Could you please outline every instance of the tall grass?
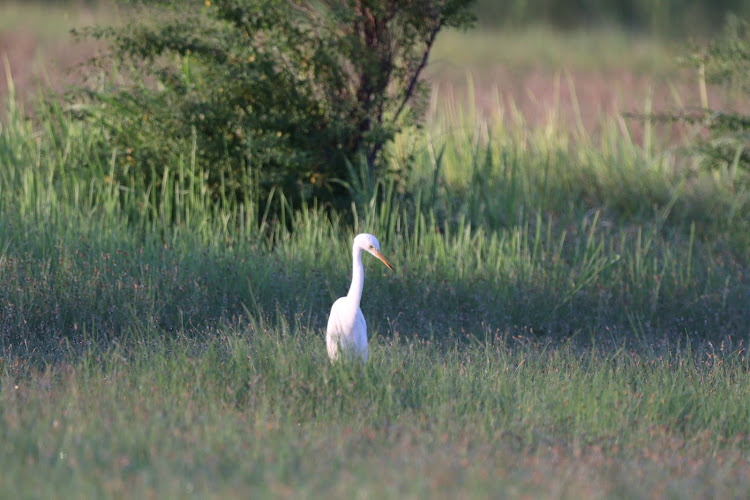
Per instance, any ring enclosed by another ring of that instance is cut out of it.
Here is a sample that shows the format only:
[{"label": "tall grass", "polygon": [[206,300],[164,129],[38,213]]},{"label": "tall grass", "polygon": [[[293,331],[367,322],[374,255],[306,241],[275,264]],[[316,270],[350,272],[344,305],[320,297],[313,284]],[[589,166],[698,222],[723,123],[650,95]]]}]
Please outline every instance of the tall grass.
[{"label": "tall grass", "polygon": [[694,204],[694,195],[669,154],[652,157],[614,122],[602,128],[601,137],[589,137],[581,129],[574,138],[551,125],[535,131],[496,123],[466,131],[441,129],[397,144],[393,153],[400,158],[408,147],[417,152],[409,199],[394,192],[393,187],[374,182],[362,196],[353,227],[345,226],[317,206],[282,212],[282,221],[271,221],[253,200],[215,202],[191,162],[194,150],[178,154],[159,186],[116,184],[111,166],[91,153],[104,142],[53,106],[37,128],[25,120],[12,102],[0,139],[2,210],[3,282],[21,284],[2,289],[3,304],[13,305],[3,317],[5,331],[27,340],[48,329],[63,333],[91,323],[101,324],[113,336],[144,315],[163,327],[174,328],[179,321],[200,324],[239,314],[255,299],[264,312],[280,307],[290,318],[299,313],[320,325],[327,311],[326,305],[344,289],[349,270],[345,258],[354,232],[369,231],[377,234],[398,270],[395,275],[372,269],[367,302],[377,331],[413,330],[422,335],[444,337],[460,332],[482,336],[485,330],[508,332],[530,328],[552,336],[599,335],[604,328],[629,337],[634,320],[652,336],[715,338],[747,335],[742,326],[748,305],[747,280],[742,273],[749,254],[733,250],[732,241],[743,241],[742,193],[734,194],[715,184],[709,203],[741,208],[731,219],[693,220],[685,207]]},{"label": "tall grass", "polygon": [[[453,129],[437,122],[422,135],[403,136],[391,151],[395,162],[413,152],[415,159],[406,193],[367,178],[351,183],[358,190],[353,225],[346,225],[319,207],[290,207],[275,221],[249,198],[242,203],[212,201],[191,161],[194,151],[177,152],[160,186],[116,183],[110,161],[95,154],[107,141],[52,105],[32,124],[10,99],[0,134],[0,430],[2,445],[0,488],[4,496],[340,496],[523,497],[743,496],[746,487],[748,446],[747,276],[748,253],[737,250],[746,219],[741,196],[703,178],[684,178],[671,155],[656,156],[612,121],[596,137],[550,125],[539,129],[475,120]],[[369,264],[362,307],[370,327],[371,361],[366,367],[331,366],[326,360],[322,330],[330,303],[347,289],[350,242],[358,231],[375,232],[396,273]],[[681,209],[696,204],[696,190],[719,210],[735,209],[725,220],[697,219]]]}]

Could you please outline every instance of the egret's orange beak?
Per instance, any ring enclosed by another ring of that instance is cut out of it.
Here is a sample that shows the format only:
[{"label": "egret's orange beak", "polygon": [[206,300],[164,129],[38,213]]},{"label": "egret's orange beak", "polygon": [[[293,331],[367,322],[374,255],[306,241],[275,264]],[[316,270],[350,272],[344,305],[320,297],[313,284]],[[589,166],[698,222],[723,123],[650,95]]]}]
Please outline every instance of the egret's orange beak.
[{"label": "egret's orange beak", "polygon": [[370,252],[370,253],[384,263],[389,269],[394,270],[393,266],[392,266],[382,254],[377,249],[373,248]]}]

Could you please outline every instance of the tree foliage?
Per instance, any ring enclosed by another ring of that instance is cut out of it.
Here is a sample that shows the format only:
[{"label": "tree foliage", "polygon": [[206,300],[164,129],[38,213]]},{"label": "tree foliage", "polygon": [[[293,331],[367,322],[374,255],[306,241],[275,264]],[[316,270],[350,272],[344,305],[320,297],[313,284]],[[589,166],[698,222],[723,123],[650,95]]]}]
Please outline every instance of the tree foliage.
[{"label": "tree foliage", "polygon": [[426,88],[420,78],[437,35],[442,29],[467,27],[474,21],[469,0],[219,0],[202,3],[168,0],[158,10],[152,7],[123,26],[91,27],[76,31],[77,36],[107,40],[110,50],[94,62],[101,68],[116,68],[120,78],[111,78],[88,89],[92,105],[87,117],[105,124],[121,154],[117,162],[119,175],[142,176],[147,182],[158,183],[166,165],[174,164],[174,156],[194,157],[196,167],[214,183],[216,196],[256,196],[267,199],[278,188],[291,200],[319,199],[340,208],[349,206],[350,194],[346,187],[350,165],[363,160],[372,176],[386,175],[383,148],[401,129],[420,124]]}]

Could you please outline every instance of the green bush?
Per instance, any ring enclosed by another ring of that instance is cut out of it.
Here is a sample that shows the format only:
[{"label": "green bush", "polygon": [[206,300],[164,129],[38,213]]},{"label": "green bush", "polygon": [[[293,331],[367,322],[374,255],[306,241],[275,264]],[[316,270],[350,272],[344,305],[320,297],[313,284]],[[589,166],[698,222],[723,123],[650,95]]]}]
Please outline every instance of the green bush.
[{"label": "green bush", "polygon": [[111,50],[97,61],[100,70],[115,70],[119,76],[89,88],[91,103],[85,116],[105,125],[118,152],[117,174],[157,188],[167,173],[164,166],[182,158],[208,179],[214,197],[269,201],[279,189],[292,202],[317,199],[338,209],[348,207],[351,201],[350,165],[363,161],[375,179],[387,175],[381,151],[400,129],[419,124],[425,87],[419,79],[436,36],[445,27],[466,27],[474,20],[468,9],[473,0],[336,0],[321,2],[278,0],[219,0],[202,4],[171,0],[120,27],[91,27],[75,32],[79,36],[107,40]]}]

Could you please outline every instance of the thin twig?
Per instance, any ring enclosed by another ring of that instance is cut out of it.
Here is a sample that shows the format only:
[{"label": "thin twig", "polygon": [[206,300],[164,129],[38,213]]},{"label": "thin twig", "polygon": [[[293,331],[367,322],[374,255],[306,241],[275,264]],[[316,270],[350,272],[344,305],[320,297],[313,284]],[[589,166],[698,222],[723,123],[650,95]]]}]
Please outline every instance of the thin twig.
[{"label": "thin twig", "polygon": [[398,118],[405,108],[408,102],[411,98],[419,81],[419,77],[422,71],[426,66],[432,46],[442,25],[438,19],[426,42],[426,46],[420,62],[415,71],[404,94],[402,101],[394,116],[394,121],[398,119]]}]

